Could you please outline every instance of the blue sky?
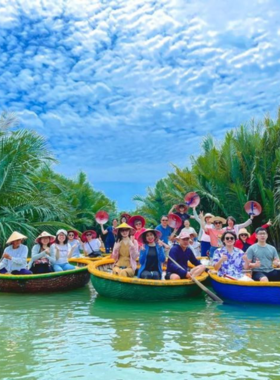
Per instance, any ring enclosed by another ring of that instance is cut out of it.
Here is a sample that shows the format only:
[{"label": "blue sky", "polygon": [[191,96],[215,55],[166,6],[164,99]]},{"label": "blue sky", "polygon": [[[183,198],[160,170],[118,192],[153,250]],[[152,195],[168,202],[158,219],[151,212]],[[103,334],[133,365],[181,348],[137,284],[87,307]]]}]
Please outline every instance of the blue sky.
[{"label": "blue sky", "polygon": [[117,201],[120,209],[133,208],[132,195],[145,194],[145,189],[172,170],[170,162],[182,166],[188,165],[190,154],[199,154],[202,137],[209,133],[221,139],[226,131],[248,121],[252,118],[260,119],[269,114],[274,117],[280,102],[280,4],[278,0],[258,0],[229,2],[222,0],[133,0],[94,1],[90,0],[49,1],[37,0],[0,0],[0,109],[17,112],[23,127],[34,129],[45,136],[60,162],[56,170],[72,178],[82,169],[96,189],[101,190]]}]

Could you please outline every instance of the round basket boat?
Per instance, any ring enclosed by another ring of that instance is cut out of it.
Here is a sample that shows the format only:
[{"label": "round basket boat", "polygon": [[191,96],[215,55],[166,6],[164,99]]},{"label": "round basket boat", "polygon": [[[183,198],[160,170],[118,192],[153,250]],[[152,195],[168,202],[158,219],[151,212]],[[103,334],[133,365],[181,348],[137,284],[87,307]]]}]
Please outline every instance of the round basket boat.
[{"label": "round basket boat", "polygon": [[249,303],[274,304],[280,304],[280,282],[261,282],[257,281],[253,282],[241,281],[236,281],[227,279],[220,277],[213,273],[209,272],[210,277],[212,286],[214,290],[222,299],[236,302]]},{"label": "round basket boat", "polygon": [[72,259],[71,263],[77,265],[77,269],[59,272],[53,272],[44,274],[22,275],[0,274],[0,292],[27,293],[39,293],[65,291],[72,290],[86,285],[90,279],[90,275],[88,271],[88,260],[86,263],[84,259]]},{"label": "round basket boat", "polygon": [[[133,277],[135,278],[122,277],[112,274],[112,269],[115,261],[111,259],[105,259],[95,263],[91,263],[88,268],[91,275],[91,281],[96,291],[102,296],[117,299],[121,299],[141,301],[160,301],[173,300],[193,297],[201,293],[201,289],[191,280],[181,280],[177,281],[167,280],[146,280]],[[208,276],[205,272],[204,274],[196,278],[201,282],[205,281]]]}]

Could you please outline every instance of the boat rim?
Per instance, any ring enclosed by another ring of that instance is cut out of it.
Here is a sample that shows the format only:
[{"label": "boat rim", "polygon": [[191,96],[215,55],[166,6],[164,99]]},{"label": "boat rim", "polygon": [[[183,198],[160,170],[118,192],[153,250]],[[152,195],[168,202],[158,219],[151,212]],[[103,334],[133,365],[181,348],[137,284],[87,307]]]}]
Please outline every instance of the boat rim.
[{"label": "boat rim", "polygon": [[251,281],[233,280],[224,278],[217,275],[218,274],[211,273],[211,271],[207,272],[209,273],[210,278],[214,280],[219,283],[229,285],[241,286],[254,287],[280,287],[280,281],[270,282]]},{"label": "boat rim", "polygon": [[[152,286],[150,285],[162,287],[169,286],[180,286],[193,285],[197,286],[194,281],[189,279],[183,280],[156,280],[142,279],[133,277],[133,278],[126,277],[115,275],[111,273],[104,272],[98,269],[99,266],[106,265],[115,263],[113,259],[105,259],[95,262],[91,262],[88,266],[88,270],[91,275],[98,277],[103,279],[110,280],[117,282],[139,285]],[[204,281],[208,276],[207,272],[195,278],[200,281]]]}]

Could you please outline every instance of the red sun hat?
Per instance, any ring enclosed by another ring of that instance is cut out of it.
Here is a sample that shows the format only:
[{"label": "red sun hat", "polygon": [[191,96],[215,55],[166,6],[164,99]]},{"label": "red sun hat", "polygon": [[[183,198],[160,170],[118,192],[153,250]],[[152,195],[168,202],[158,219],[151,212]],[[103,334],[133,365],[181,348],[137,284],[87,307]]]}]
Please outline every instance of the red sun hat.
[{"label": "red sun hat", "polygon": [[97,236],[97,235],[96,231],[92,230],[87,230],[84,232],[83,233],[81,237],[81,239],[83,242],[87,242],[88,241],[86,237],[87,232],[88,233],[92,233],[92,237],[94,240]]},{"label": "red sun hat", "polygon": [[161,237],[162,233],[160,231],[153,229],[146,229],[145,231],[141,232],[141,233],[138,237],[137,241],[141,244],[144,244],[143,239],[143,237],[146,233],[151,232],[155,233],[158,239]]},{"label": "red sun hat", "polygon": [[75,230],[69,230],[67,231],[67,235],[70,233],[74,233],[74,239],[78,239],[79,237],[79,235],[77,231]]},{"label": "red sun hat", "polygon": [[195,207],[200,203],[200,199],[199,195],[195,192],[190,192],[186,194],[184,198],[186,205],[190,207]]},{"label": "red sun hat", "polygon": [[169,227],[176,229],[179,229],[177,228],[181,227],[182,223],[182,219],[177,215],[173,213],[169,213],[171,214],[168,214],[168,223]]},{"label": "red sun hat", "polygon": [[132,216],[129,220],[128,224],[132,227],[135,228],[135,225],[134,224],[136,220],[137,220],[141,221],[142,225],[142,229],[144,227],[146,222],[144,218],[145,217],[143,217],[140,215],[134,215],[136,216]]},{"label": "red sun hat", "polygon": [[244,208],[247,214],[256,216],[260,215],[262,211],[262,207],[261,206],[258,202],[252,201],[248,201],[244,206]]},{"label": "red sun hat", "polygon": [[180,203],[178,204],[177,204],[175,208],[177,212],[180,212],[180,208],[183,207],[184,207],[184,212],[186,212],[188,210],[189,206],[184,203]]},{"label": "red sun hat", "polygon": [[107,223],[108,219],[109,221],[109,216],[107,212],[102,210],[101,210],[97,212],[95,216],[95,219],[98,224],[103,224]]}]

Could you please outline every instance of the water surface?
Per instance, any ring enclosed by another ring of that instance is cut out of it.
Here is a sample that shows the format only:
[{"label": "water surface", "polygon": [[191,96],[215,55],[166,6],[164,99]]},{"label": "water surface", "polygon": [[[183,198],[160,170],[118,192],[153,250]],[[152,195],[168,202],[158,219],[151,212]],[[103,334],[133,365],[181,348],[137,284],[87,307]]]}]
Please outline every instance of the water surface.
[{"label": "water surface", "polygon": [[189,301],[162,303],[140,303],[122,302],[98,297],[90,285],[82,289],[66,293],[43,295],[30,295],[0,294],[1,304],[0,314],[1,338],[0,379],[28,379],[32,380],[65,379],[154,379],[165,380],[177,378],[186,379],[256,379],[280,379],[280,347],[278,334],[280,317],[280,307],[229,305],[218,305],[203,296]]}]

